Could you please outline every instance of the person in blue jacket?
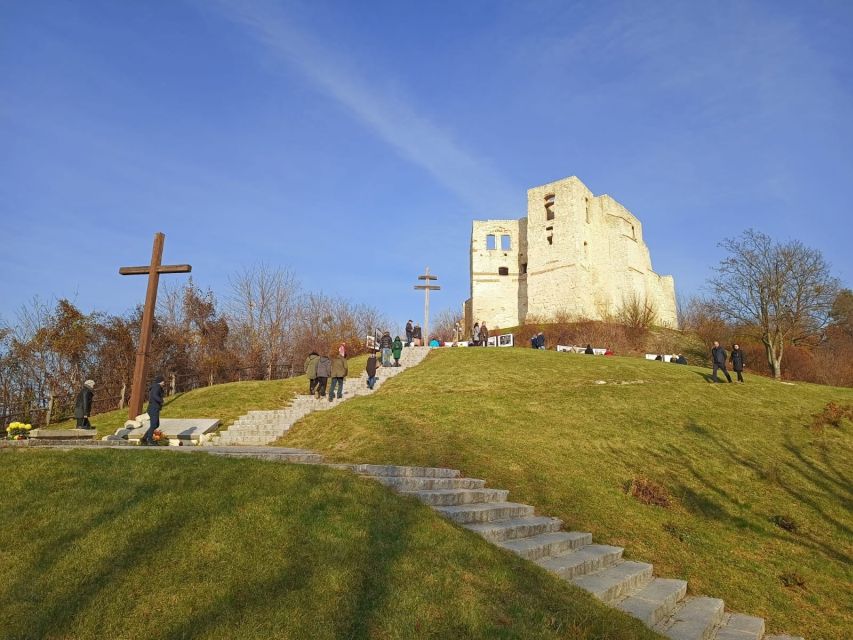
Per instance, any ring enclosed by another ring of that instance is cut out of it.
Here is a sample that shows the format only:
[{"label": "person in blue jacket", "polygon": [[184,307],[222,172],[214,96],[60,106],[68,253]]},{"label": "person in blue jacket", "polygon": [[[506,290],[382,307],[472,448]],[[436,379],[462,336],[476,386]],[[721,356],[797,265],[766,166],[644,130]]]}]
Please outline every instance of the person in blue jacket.
[{"label": "person in blue jacket", "polygon": [[147,412],[150,419],[150,426],[141,439],[140,444],[144,446],[156,444],[153,438],[153,432],[159,428],[160,420],[160,414],[164,401],[163,391],[166,383],[162,375],[157,375],[149,388],[148,401],[148,407]]}]

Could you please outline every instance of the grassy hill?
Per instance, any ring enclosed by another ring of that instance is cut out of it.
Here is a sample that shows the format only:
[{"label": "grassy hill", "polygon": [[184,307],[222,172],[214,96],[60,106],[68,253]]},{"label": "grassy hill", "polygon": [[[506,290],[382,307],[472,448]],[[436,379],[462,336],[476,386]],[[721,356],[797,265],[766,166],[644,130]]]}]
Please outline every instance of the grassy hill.
[{"label": "grassy hill", "polygon": [[576,588],[450,524],[413,499],[403,499],[370,480],[324,467],[290,465],[161,451],[0,449],[4,496],[0,503],[0,637],[7,639],[234,639],[437,638],[650,639],[656,637],[638,622],[604,606]]},{"label": "grassy hill", "polygon": [[[220,384],[176,394],[167,399],[161,414],[163,418],[193,418],[206,417],[219,418],[224,426],[230,425],[240,416],[251,410],[267,410],[278,409],[288,405],[296,394],[309,392],[306,376],[302,375],[287,379],[268,381],[248,381]],[[127,410],[123,409],[97,414],[91,418],[91,425],[97,429],[99,437],[113,433],[127,421]],[[350,377],[354,378],[360,376],[366,364],[366,356],[357,356],[349,360]],[[77,424],[72,418],[50,426],[57,429],[72,428]]]},{"label": "grassy hill", "polygon": [[[561,517],[571,528],[593,532],[597,541],[626,546],[626,556],[653,562],[659,575],[688,579],[694,591],[725,598],[728,608],[766,617],[770,631],[787,631],[815,639],[847,639],[853,626],[851,500],[853,496],[853,441],[850,423],[811,430],[812,416],[831,401],[853,405],[853,390],[802,384],[783,384],[749,375],[745,385],[709,385],[704,378],[708,370],[628,358],[607,358],[520,349],[459,349],[434,352],[422,365],[389,382],[378,393],[311,416],[296,425],[279,443],[310,448],[340,461],[449,466],[462,469],[467,476],[486,478],[492,487],[511,489],[510,499],[535,505],[540,513]],[[626,491],[633,479],[646,478],[663,487],[671,501],[668,508],[643,504]],[[795,532],[776,525],[792,522]]]}]

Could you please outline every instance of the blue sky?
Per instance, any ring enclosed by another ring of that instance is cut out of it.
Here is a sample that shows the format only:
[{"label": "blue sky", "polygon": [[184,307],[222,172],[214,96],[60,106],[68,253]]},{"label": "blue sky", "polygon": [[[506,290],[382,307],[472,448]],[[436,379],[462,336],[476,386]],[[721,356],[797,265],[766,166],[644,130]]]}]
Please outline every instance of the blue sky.
[{"label": "blue sky", "polygon": [[716,242],[752,226],[778,239],[796,238],[822,251],[847,286],[853,285],[853,116],[853,2],[424,2],[257,2],[253,0],[128,2],[33,1],[0,3],[0,316],[11,322],[20,305],[33,297],[70,297],[86,310],[123,311],[143,300],[145,279],[118,277],[118,266],[146,263],[154,231],[167,233],[165,262],[191,262],[196,282],[225,296],[230,273],[259,262],[291,267],[307,288],[375,305],[397,322],[422,316],[422,295],[411,289],[427,264],[441,279],[432,309],[457,308],[468,294],[468,253],[471,219],[524,216],[527,188],[576,174],[596,193],[610,193],[641,219],[656,272],[674,275],[680,296],[698,292],[720,254]]}]

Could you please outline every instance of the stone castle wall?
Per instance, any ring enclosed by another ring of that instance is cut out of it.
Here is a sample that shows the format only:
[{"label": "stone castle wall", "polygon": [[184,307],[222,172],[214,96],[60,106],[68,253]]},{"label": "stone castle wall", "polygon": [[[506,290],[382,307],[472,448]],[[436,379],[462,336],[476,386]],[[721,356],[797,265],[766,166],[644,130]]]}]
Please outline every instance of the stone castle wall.
[{"label": "stone castle wall", "polygon": [[473,221],[471,247],[471,297],[464,306],[466,326],[485,321],[492,328],[517,326],[529,319],[548,319],[559,313],[579,318],[600,319],[617,312],[624,302],[635,297],[652,303],[657,311],[660,324],[677,327],[673,277],[657,275],[652,269],[649,251],[643,240],[641,223],[635,216],[608,195],[596,196],[575,176],[528,190],[528,216],[519,220],[495,220]]}]

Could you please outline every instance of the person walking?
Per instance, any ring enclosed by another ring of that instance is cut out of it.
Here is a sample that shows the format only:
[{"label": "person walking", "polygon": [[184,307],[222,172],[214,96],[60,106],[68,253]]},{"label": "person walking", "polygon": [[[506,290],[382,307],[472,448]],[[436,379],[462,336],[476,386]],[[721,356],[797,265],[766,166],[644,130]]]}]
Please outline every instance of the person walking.
[{"label": "person walking", "polygon": [[377,380],[377,360],[375,352],[371,352],[368,357],[366,365],[367,381],[367,387],[372,390]]},{"label": "person walking", "polygon": [[481,342],[484,347],[488,346],[489,331],[485,322],[480,326],[480,338]]},{"label": "person walking", "polygon": [[744,383],[742,372],[744,367],[744,360],[743,353],[738,344],[734,344],[730,359],[733,370],[737,375],[737,379],[738,383]]},{"label": "person walking", "polygon": [[722,370],[728,382],[731,384],[732,380],[726,368],[727,354],[724,348],[720,346],[719,341],[714,341],[712,350],[711,351],[713,367],[712,375],[714,383],[719,383],[722,381],[718,378],[717,373],[718,369]]},{"label": "person walking", "polygon": [[382,366],[391,366],[391,351],[393,344],[389,331],[384,331],[379,344],[381,352],[381,362]]},{"label": "person walking", "polygon": [[91,413],[93,398],[93,392],[95,384],[93,380],[86,380],[76,398],[75,405],[75,411],[74,415],[76,420],[76,428],[81,429],[92,429],[89,419]]},{"label": "person walking", "polygon": [[332,363],[330,358],[326,356],[319,356],[316,367],[317,380],[317,384],[315,388],[315,398],[319,399],[325,396],[328,378],[331,376],[331,372]]},{"label": "person walking", "polygon": [[338,353],[331,361],[331,384],[329,391],[328,401],[332,402],[335,396],[335,391],[337,386],[337,398],[341,400],[343,392],[344,380],[348,373],[348,364],[346,358]]},{"label": "person walking", "polygon": [[406,342],[405,346],[410,347],[412,343],[413,338],[414,326],[413,322],[411,319],[407,321],[405,328],[406,338]]},{"label": "person walking", "polygon": [[308,356],[305,362],[305,371],[309,381],[309,395],[314,395],[315,390],[317,383],[317,364],[319,360],[319,355],[316,351],[312,351]]},{"label": "person walking", "polygon": [[475,323],[472,330],[472,341],[474,346],[479,346],[480,340],[480,327],[479,323]]},{"label": "person walking", "polygon": [[154,432],[159,429],[160,421],[160,414],[164,401],[163,393],[165,385],[165,381],[163,375],[157,375],[149,388],[147,413],[150,420],[149,427],[141,439],[140,444],[146,446],[155,445],[156,443],[153,439]]},{"label": "person walking", "polygon": [[394,366],[399,368],[400,364],[399,361],[402,353],[403,345],[401,338],[398,336],[396,336],[392,344],[392,355],[394,359]]}]

